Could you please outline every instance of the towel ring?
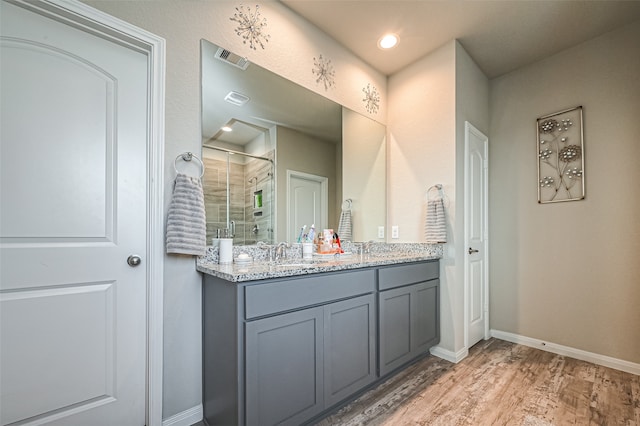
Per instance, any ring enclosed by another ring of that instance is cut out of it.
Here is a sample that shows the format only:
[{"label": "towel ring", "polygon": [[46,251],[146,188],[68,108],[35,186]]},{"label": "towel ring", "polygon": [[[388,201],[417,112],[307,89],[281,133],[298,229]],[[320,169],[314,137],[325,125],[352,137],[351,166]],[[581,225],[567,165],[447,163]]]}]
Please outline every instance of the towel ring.
[{"label": "towel ring", "polygon": [[429,200],[429,196],[431,191],[435,189],[441,195],[439,196],[443,196],[442,192],[442,188],[443,188],[442,184],[434,184],[436,185],[432,185],[427,191],[427,200]]},{"label": "towel ring", "polygon": [[342,209],[345,210],[351,210],[352,204],[352,199],[346,199],[342,204]]},{"label": "towel ring", "polygon": [[204,164],[201,159],[191,152],[186,152],[177,156],[175,160],[174,161],[174,168],[177,174],[179,172],[177,168],[177,163],[180,158],[184,161],[189,162],[193,160],[194,158],[200,163],[201,171],[199,178],[203,177],[205,172],[205,168]]}]

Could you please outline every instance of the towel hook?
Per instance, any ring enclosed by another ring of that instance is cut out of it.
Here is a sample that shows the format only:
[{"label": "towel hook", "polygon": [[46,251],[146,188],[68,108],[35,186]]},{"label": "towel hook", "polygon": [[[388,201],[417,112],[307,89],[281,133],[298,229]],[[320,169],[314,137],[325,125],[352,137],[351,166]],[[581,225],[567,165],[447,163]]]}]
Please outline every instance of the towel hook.
[{"label": "towel hook", "polygon": [[178,155],[174,161],[174,168],[177,174],[178,172],[179,174],[177,167],[177,163],[179,159],[181,159],[186,162],[190,162],[191,160],[195,158],[199,163],[201,168],[201,173],[199,177],[202,178],[204,175],[205,170],[205,166],[201,159],[191,152],[185,152],[183,153]]}]

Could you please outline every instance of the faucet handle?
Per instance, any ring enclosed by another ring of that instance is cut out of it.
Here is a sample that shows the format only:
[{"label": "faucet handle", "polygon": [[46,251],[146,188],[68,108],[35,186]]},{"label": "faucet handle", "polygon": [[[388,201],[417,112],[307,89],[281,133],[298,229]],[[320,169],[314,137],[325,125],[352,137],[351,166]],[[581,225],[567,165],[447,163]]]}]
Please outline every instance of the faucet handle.
[{"label": "faucet handle", "polygon": [[276,245],[275,253],[276,261],[279,259],[282,259],[286,258],[286,248],[288,248],[291,246],[286,242],[281,242]]},{"label": "faucet handle", "polygon": [[375,243],[375,241],[371,240],[364,242],[362,244],[363,251],[366,253],[369,253],[371,248],[371,245]]},{"label": "faucet handle", "polygon": [[258,247],[264,250],[267,250],[268,261],[273,263],[274,258],[275,246],[269,244],[262,241],[259,241],[257,244]]}]

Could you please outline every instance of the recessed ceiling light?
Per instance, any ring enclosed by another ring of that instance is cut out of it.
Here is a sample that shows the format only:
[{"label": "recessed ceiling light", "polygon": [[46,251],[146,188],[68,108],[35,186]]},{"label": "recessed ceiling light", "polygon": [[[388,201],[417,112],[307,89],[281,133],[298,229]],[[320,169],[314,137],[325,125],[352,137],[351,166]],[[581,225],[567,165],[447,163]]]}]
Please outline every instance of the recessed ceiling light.
[{"label": "recessed ceiling light", "polygon": [[222,128],[221,126],[221,130],[225,132],[231,132],[233,129],[231,127],[227,126],[223,126]]},{"label": "recessed ceiling light", "polygon": [[387,34],[380,38],[378,42],[378,47],[382,49],[389,49],[397,45],[399,41],[399,37],[395,34]]}]

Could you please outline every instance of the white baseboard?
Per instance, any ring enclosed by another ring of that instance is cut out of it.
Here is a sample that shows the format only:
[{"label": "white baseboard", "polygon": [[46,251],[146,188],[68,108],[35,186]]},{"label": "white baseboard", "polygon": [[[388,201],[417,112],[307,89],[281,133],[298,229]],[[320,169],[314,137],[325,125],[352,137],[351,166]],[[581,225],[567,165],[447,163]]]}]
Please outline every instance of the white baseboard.
[{"label": "white baseboard", "polygon": [[203,405],[201,404],[191,408],[182,412],[176,414],[162,421],[162,426],[189,426],[194,424],[203,420]]},{"label": "white baseboard", "polygon": [[491,336],[499,339],[543,350],[549,352],[585,361],[637,375],[640,375],[640,364],[622,360],[607,356],[593,353],[582,350],[561,345],[536,339],[497,330],[490,330]]},{"label": "white baseboard", "polygon": [[455,352],[445,349],[440,346],[435,346],[430,349],[430,353],[434,356],[441,358],[454,363],[458,363],[468,356],[468,349],[464,348],[457,352]]}]

